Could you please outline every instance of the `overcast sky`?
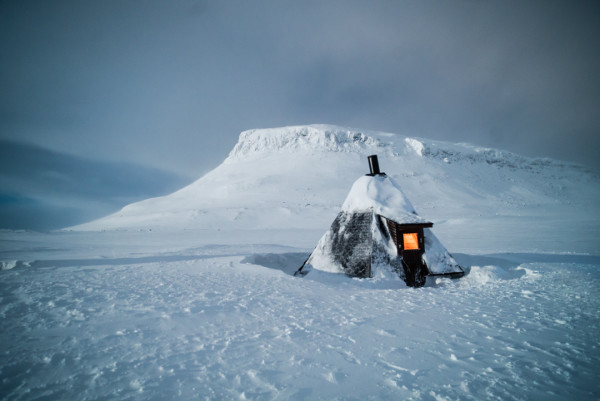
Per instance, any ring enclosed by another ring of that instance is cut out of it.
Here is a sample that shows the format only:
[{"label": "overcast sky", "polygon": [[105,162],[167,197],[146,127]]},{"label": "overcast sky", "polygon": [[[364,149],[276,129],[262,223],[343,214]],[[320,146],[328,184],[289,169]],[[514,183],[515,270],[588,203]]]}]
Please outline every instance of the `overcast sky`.
[{"label": "overcast sky", "polygon": [[[192,181],[221,162],[235,143],[241,130],[300,124],[326,123],[507,149],[528,156],[543,156],[577,162],[600,172],[600,1],[324,1],[99,1],[0,1],[0,139],[19,142],[104,163],[126,162],[164,170]],[[2,176],[19,173],[3,166]]]}]

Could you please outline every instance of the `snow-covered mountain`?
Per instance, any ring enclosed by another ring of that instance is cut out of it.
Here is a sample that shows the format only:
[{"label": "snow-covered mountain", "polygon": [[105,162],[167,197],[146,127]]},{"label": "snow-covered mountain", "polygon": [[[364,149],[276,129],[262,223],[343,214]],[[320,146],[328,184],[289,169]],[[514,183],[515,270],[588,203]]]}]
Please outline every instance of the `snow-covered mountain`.
[{"label": "snow-covered mountain", "polygon": [[[514,250],[539,249],[544,242],[544,233],[547,227],[556,227],[557,220],[564,220],[565,235],[580,237],[584,243],[582,251],[594,246],[600,212],[600,186],[598,177],[578,165],[547,159],[531,159],[513,153],[466,144],[454,144],[379,132],[374,132],[324,125],[310,125],[245,131],[240,134],[239,141],[222,164],[190,185],[172,194],[128,205],[119,212],[104,218],[75,228],[81,230],[180,228],[227,229],[326,229],[334,218],[354,180],[368,172],[367,155],[378,154],[381,168],[400,185],[420,214],[436,224],[435,229],[448,239],[455,237],[453,233],[460,228],[462,242],[454,244],[463,250],[478,249],[477,241],[482,235],[497,236],[501,247]],[[521,235],[523,231],[538,234],[528,236],[525,244]]]}]

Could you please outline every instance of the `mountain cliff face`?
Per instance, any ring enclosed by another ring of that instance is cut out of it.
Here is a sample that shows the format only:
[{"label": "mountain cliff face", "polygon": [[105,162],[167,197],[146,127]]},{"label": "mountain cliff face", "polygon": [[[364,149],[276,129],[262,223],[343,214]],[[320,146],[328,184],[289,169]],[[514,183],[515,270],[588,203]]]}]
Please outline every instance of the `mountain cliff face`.
[{"label": "mountain cliff face", "polygon": [[246,131],[241,133],[238,142],[222,164],[190,185],[165,197],[150,199],[129,205],[117,213],[75,228],[85,230],[112,229],[192,228],[213,229],[304,229],[325,230],[335,217],[353,182],[368,172],[367,155],[378,154],[381,168],[399,184],[421,216],[435,223],[436,231],[448,240],[458,229],[465,240],[464,247],[476,246],[478,235],[493,235],[510,250],[514,250],[514,234],[524,230],[534,233],[520,249],[543,246],[543,231],[562,220],[566,235],[584,236],[590,247],[593,236],[598,237],[598,221],[600,214],[600,185],[598,177],[577,165],[546,159],[531,159],[508,152],[465,144],[455,144],[408,137],[387,133],[364,131],[325,125],[311,125]]},{"label": "mountain cliff face", "polygon": [[242,132],[238,142],[228,156],[229,161],[263,157],[265,153],[278,152],[332,152],[355,153],[366,155],[374,153],[393,157],[406,156],[417,156],[446,163],[488,164],[511,169],[520,169],[541,172],[555,169],[554,173],[571,170],[580,174],[589,175],[585,168],[576,164],[558,161],[547,158],[528,158],[511,152],[465,144],[455,144],[446,142],[412,138],[389,133],[359,130],[327,125],[311,125],[264,129],[255,129]]},{"label": "mountain cliff face", "polygon": [[382,141],[374,135],[368,137],[365,133],[333,126],[316,125],[310,126],[287,127],[270,129],[258,129],[241,132],[238,142],[230,154],[228,159],[235,160],[254,158],[266,152],[281,151],[297,151],[340,152],[364,154],[374,150],[380,150],[389,149],[389,144]]}]

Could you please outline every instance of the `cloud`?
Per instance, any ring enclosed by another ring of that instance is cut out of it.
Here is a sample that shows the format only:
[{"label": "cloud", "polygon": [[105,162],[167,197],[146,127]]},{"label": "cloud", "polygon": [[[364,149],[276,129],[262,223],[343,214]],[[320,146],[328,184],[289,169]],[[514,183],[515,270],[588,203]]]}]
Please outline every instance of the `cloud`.
[{"label": "cloud", "polygon": [[599,56],[594,38],[600,34],[598,8],[594,3],[526,2],[359,2],[145,2],[143,8],[134,2],[108,2],[96,3],[67,2],[39,3],[34,7],[13,5],[12,13],[5,12],[4,46],[9,62],[2,67],[7,96],[0,102],[4,137],[23,138],[60,151],[70,147],[83,154],[114,160],[131,159],[194,176],[223,159],[241,129],[295,123],[330,122],[396,132],[409,132],[443,139],[509,147],[523,136],[537,138],[538,146],[515,145],[513,150],[533,153],[546,151],[556,157],[566,137],[585,143],[600,125],[598,116]]},{"label": "cloud", "polygon": [[600,6],[598,2],[520,1],[497,2],[460,0],[448,1],[233,1],[211,2],[117,1],[87,2],[60,0],[51,2],[2,2],[0,6],[0,88],[0,139],[37,144],[48,149],[113,163],[127,161],[196,178],[223,160],[234,145],[240,131],[253,128],[310,123],[330,123],[502,148],[530,156],[546,156],[579,162],[600,170],[595,150],[600,146],[600,51],[596,41],[600,34]]}]

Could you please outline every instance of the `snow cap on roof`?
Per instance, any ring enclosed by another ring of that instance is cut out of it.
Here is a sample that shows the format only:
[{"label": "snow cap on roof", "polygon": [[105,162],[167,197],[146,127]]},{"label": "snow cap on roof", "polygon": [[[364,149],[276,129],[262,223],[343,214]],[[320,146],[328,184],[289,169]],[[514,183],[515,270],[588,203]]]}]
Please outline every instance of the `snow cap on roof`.
[{"label": "snow cap on roof", "polygon": [[342,206],[342,211],[347,212],[360,212],[371,211],[395,222],[399,224],[412,224],[425,223],[429,222],[419,216],[410,202],[396,183],[391,178],[382,174],[373,176],[364,176],[355,181],[347,197]]}]

